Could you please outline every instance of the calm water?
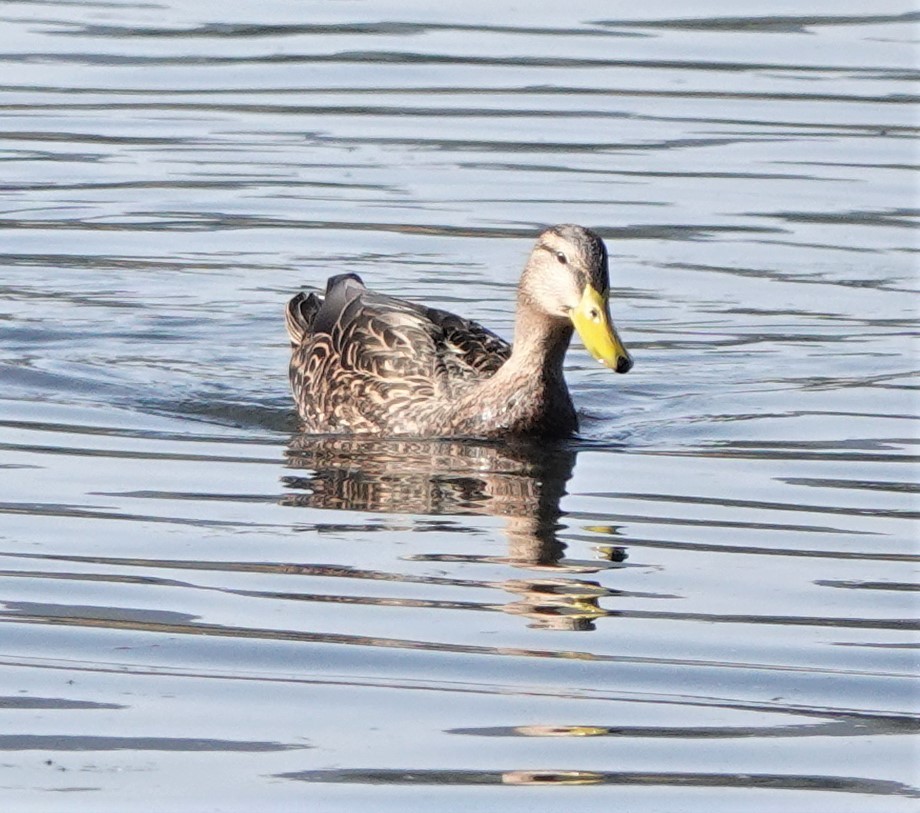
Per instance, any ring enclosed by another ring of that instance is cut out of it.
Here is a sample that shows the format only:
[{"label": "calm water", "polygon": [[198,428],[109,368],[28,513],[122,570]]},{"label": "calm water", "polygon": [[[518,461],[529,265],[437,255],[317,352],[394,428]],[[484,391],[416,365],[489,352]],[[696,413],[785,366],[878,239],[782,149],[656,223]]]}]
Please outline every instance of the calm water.
[{"label": "calm water", "polygon": [[[8,811],[259,810],[910,811],[918,805],[916,345],[918,16],[909,2],[705,2],[527,4],[394,2],[46,2],[0,5],[0,801]],[[515,282],[539,228],[568,220],[599,228],[611,248],[615,319],[637,362],[630,376],[613,376],[573,346],[567,376],[582,417],[582,437],[557,446],[332,441],[298,437],[287,385],[282,305],[294,291],[349,269],[377,288],[454,309],[509,335]]]}]

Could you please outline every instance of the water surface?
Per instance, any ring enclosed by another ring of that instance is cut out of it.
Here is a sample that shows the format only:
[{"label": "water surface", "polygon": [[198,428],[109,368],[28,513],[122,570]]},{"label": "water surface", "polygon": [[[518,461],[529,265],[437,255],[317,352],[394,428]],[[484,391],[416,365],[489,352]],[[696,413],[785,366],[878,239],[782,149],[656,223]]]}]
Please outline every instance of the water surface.
[{"label": "water surface", "polygon": [[[594,1],[521,8],[478,2],[451,11],[425,3],[6,2],[0,10],[0,738],[4,810],[174,810],[535,809],[909,811],[917,805],[917,564],[916,523],[917,15],[909,3],[746,3],[665,3],[629,9]],[[581,437],[556,445],[334,440],[299,436],[287,386],[282,306],[295,291],[346,270],[361,273],[370,286],[464,313],[510,336],[514,287],[535,234],[558,221],[596,227],[611,250],[615,319],[637,362],[629,376],[611,376],[575,344],[566,371],[582,422]]]}]

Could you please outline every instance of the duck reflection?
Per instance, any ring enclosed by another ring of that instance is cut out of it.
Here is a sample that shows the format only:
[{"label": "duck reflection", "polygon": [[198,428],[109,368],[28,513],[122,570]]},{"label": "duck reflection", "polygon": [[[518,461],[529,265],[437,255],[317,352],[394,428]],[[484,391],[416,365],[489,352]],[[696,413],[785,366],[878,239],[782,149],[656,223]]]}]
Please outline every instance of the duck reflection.
[{"label": "duck reflection", "polygon": [[304,436],[293,437],[286,453],[288,467],[309,473],[282,478],[291,492],[282,499],[284,505],[372,512],[438,515],[488,515],[504,518],[508,549],[507,557],[433,555],[413,558],[435,561],[500,562],[523,568],[554,573],[554,578],[510,579],[497,585],[512,594],[514,600],[499,608],[506,612],[526,616],[535,627],[572,630],[593,630],[595,618],[610,614],[598,606],[599,599],[613,592],[592,581],[573,578],[570,574],[594,572],[616,566],[626,557],[621,548],[608,548],[605,560],[578,561],[565,558],[566,545],[559,539],[562,498],[576,462],[576,451],[566,444],[517,440],[512,442],[490,443],[455,440],[408,440]]}]

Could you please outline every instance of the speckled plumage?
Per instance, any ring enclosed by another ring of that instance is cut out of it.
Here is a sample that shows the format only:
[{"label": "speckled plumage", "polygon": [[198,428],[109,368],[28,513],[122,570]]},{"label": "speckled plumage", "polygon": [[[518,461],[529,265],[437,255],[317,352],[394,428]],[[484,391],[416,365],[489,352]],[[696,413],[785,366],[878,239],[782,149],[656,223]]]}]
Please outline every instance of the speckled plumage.
[{"label": "speckled plumage", "polygon": [[[318,433],[432,437],[496,437],[512,435],[566,436],[577,430],[577,417],[562,374],[562,361],[573,330],[561,304],[551,313],[546,301],[568,297],[589,283],[607,291],[607,255],[602,241],[593,232],[576,226],[558,226],[541,234],[520,283],[514,347],[479,324],[450,313],[368,290],[357,275],[345,274],[330,278],[324,295],[300,293],[287,304],[286,325],[293,345],[289,379],[305,432]],[[558,259],[565,250],[572,259]]]}]

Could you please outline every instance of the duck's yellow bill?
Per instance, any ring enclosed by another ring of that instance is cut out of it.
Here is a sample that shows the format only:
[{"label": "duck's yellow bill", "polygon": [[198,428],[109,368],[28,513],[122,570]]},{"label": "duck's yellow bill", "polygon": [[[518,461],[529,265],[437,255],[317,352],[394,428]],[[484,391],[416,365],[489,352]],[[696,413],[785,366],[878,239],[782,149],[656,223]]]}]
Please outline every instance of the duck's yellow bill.
[{"label": "duck's yellow bill", "polygon": [[578,307],[570,313],[573,324],[589,353],[604,364],[619,373],[627,373],[633,365],[631,357],[619,337],[609,314],[608,292],[600,293],[593,286],[587,285]]}]

